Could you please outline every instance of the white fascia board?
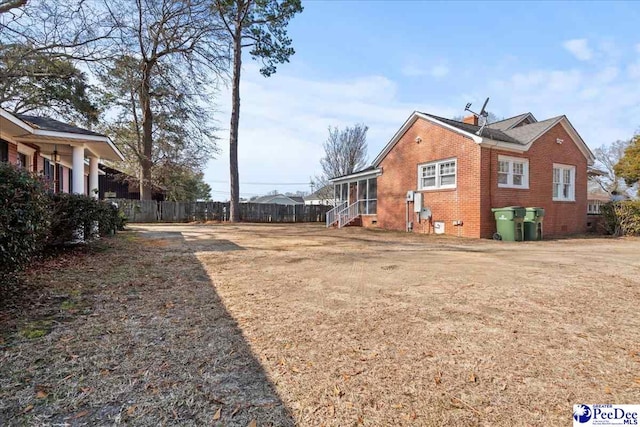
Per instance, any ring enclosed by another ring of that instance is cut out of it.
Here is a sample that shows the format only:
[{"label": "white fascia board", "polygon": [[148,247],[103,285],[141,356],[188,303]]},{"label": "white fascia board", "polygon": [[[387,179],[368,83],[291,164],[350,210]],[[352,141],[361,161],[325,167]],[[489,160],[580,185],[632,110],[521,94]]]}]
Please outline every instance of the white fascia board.
[{"label": "white fascia board", "polygon": [[585,157],[587,158],[587,162],[590,166],[594,164],[595,160],[595,156],[586,143],[581,137],[565,115],[561,123],[566,132],[569,134]]},{"label": "white fascia board", "polygon": [[107,137],[107,142],[109,145],[114,151],[120,159],[122,161],[126,160],[125,159],[124,155],[121,152],[111,139]]},{"label": "white fascia board", "polygon": [[49,130],[36,129],[34,132],[35,135],[56,138],[60,138],[76,140],[84,141],[89,142],[109,142],[109,138],[105,136],[90,135],[73,133],[67,132],[49,131]]},{"label": "white fascia board", "polygon": [[549,131],[553,127],[557,124],[560,123],[571,138],[574,143],[587,160],[588,165],[593,165],[595,160],[595,156],[571,124],[566,116],[562,115],[558,120],[553,122],[537,136],[528,143],[525,147],[527,151],[538,139]]},{"label": "white fascia board", "polygon": [[516,152],[518,153],[522,153],[528,150],[527,146],[502,141],[498,141],[486,138],[483,138],[482,142],[479,144],[481,147],[496,148],[506,151]]},{"label": "white fascia board", "polygon": [[120,160],[125,160],[124,156],[111,140],[109,137],[105,136],[90,135],[82,134],[78,134],[65,132],[49,131],[39,129],[34,131],[35,135],[54,138],[64,138],[74,140],[78,140],[78,142],[90,143],[95,142],[106,143],[114,152]]},{"label": "white fascia board", "polygon": [[24,144],[18,142],[17,145],[17,151],[20,153],[25,154],[29,156],[33,156],[37,150]]},{"label": "white fascia board", "polygon": [[560,116],[558,120],[554,121],[537,136],[526,145],[522,145],[499,141],[492,140],[485,138],[481,144],[483,146],[499,148],[507,151],[520,152],[520,153],[528,151],[531,147],[539,138],[545,134],[554,126],[559,123],[560,123],[587,160],[588,165],[593,165],[595,160],[595,156],[565,116]]},{"label": "white fascia board", "polygon": [[334,184],[354,181],[355,180],[366,178],[371,178],[379,176],[383,173],[381,169],[376,169],[374,170],[356,173],[342,177],[331,179],[328,181]]},{"label": "white fascia board", "polygon": [[405,122],[399,130],[397,131],[378,156],[374,159],[373,166],[378,167],[382,161],[391,150],[413,124],[420,118],[440,126],[469,138],[473,140],[477,143],[481,143],[483,139],[482,137],[447,124],[436,119],[416,111],[415,110]]},{"label": "white fascia board", "polygon": [[419,113],[417,113],[418,117],[422,118],[426,120],[441,126],[447,129],[462,135],[469,138],[473,140],[477,143],[482,143],[483,138],[473,133],[468,132],[440,121],[432,117]]},{"label": "white fascia board", "polygon": [[10,113],[3,109],[0,109],[0,117],[4,118],[17,126],[21,127],[21,128],[30,133],[34,133],[34,129],[30,126],[21,120]]}]

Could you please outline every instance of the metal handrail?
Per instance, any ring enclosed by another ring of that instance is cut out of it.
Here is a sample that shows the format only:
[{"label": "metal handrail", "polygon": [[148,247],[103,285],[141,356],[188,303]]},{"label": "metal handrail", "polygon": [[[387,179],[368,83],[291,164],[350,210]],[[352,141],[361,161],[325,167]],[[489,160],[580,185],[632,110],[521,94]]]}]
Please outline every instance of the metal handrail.
[{"label": "metal handrail", "polygon": [[332,209],[327,212],[326,215],[326,227],[330,227],[331,226],[337,221],[338,221],[338,214],[347,207],[347,203],[348,202],[345,201],[341,202]]},{"label": "metal handrail", "polygon": [[342,228],[344,226],[348,224],[354,219],[360,215],[359,210],[359,202],[357,201],[341,211],[338,215],[338,228]]}]

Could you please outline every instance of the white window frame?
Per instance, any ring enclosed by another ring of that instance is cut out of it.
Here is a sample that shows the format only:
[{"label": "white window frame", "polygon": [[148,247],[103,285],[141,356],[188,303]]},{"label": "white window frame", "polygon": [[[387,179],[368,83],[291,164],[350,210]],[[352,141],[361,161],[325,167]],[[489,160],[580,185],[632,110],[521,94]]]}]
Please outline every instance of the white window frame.
[{"label": "white window frame", "polygon": [[23,144],[19,143],[17,145],[17,153],[25,155],[26,159],[26,165],[21,166],[29,171],[33,171],[33,157],[36,151],[36,150]]},{"label": "white window frame", "polygon": [[[431,190],[454,189],[457,187],[457,158],[449,158],[426,163],[419,164],[417,169],[418,181],[418,190]],[[454,163],[454,183],[442,185],[441,180],[440,166],[446,163]],[[422,180],[423,176],[423,170],[430,166],[435,166],[435,185],[431,186],[423,186]]]},{"label": "white window frame", "polygon": [[588,200],[587,208],[587,212],[588,214],[597,215],[601,214],[601,210],[600,208],[601,206],[604,202],[600,200]]},{"label": "white window frame", "polygon": [[[500,174],[499,163],[504,162],[508,163],[507,179],[507,183],[502,183],[498,182],[498,188],[529,189],[529,160],[526,158],[498,155],[498,164],[497,173]],[[514,163],[519,163],[523,164],[522,184],[518,185],[513,183],[514,171]]]},{"label": "white window frame", "polygon": [[[573,165],[558,164],[554,163],[552,171],[552,197],[553,201],[575,202],[575,191],[576,167]],[[570,175],[570,184],[568,197],[564,197],[563,192],[564,185],[566,185],[565,179],[565,171],[569,171]],[[560,170],[560,181],[556,182],[554,177],[556,169]],[[560,185],[557,196],[554,196],[554,192],[556,185]]]}]

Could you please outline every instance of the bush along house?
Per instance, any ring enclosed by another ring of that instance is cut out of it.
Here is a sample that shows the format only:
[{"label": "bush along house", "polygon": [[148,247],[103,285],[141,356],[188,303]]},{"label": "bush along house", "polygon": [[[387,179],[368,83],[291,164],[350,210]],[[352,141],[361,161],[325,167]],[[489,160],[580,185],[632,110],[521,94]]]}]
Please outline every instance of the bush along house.
[{"label": "bush along house", "polygon": [[56,192],[83,194],[98,198],[99,175],[104,173],[99,170],[100,159],[115,161],[125,160],[123,156],[114,144],[107,136],[45,117],[14,114],[0,108],[0,161],[11,163],[32,172],[40,174],[48,181],[50,190]]},{"label": "bush along house", "polygon": [[473,115],[457,121],[415,111],[391,139],[370,167],[352,174],[331,179],[337,206],[327,214],[327,226],[361,225],[423,233],[438,233],[477,238],[491,238],[496,231],[496,223],[491,208],[510,206],[541,207],[545,209],[544,232],[545,236],[558,236],[585,232],[587,224],[587,168],[594,163],[594,155],[565,115],[538,121],[530,112],[479,127],[477,116]]}]

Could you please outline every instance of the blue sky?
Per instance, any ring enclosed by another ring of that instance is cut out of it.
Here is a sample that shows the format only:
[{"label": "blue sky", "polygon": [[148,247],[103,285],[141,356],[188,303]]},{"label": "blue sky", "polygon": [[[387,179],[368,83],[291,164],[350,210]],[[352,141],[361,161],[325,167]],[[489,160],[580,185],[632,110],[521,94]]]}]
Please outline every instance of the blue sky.
[{"label": "blue sky", "polygon": [[[640,33],[636,30],[640,17],[640,4],[635,2],[547,2],[525,3],[496,2],[342,1],[303,1],[305,10],[291,22],[289,31],[297,53],[270,78],[259,76],[257,64],[248,57],[244,58],[239,149],[241,196],[248,197],[276,189],[282,191],[309,190],[309,178],[320,172],[320,160],[328,126],[345,126],[357,123],[368,124],[369,159],[373,159],[413,110],[419,110],[450,117],[462,114],[467,101],[478,107],[487,96],[491,97],[488,109],[498,115],[508,117],[530,110],[539,120],[565,113],[592,149],[620,138],[629,139],[640,126]],[[204,178],[212,187],[214,200],[228,199],[228,139],[229,89],[222,88],[218,97],[221,153],[207,167]]]}]

